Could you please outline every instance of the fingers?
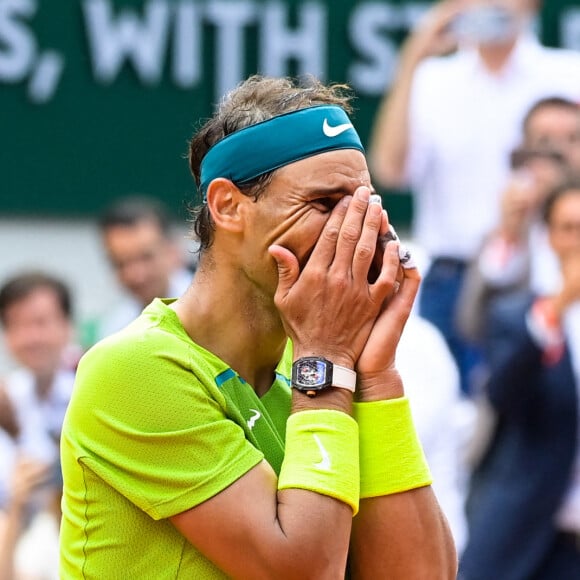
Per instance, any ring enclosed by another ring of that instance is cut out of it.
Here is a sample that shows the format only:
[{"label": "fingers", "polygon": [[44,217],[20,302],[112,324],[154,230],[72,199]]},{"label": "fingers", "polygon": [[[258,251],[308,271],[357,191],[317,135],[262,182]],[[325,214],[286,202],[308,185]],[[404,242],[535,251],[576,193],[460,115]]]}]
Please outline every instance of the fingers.
[{"label": "fingers", "polygon": [[299,264],[297,259],[291,251],[279,245],[272,245],[267,249],[275,261],[278,269],[278,284],[275,296],[275,302],[277,303],[285,297],[295,283],[299,276]]},{"label": "fingers", "polygon": [[334,258],[337,246],[337,242],[346,213],[352,199],[351,195],[344,197],[336,206],[332,212],[322,231],[319,239],[315,246],[309,259],[309,264],[327,269],[332,262]]},{"label": "fingers", "polygon": [[374,283],[370,284],[370,293],[374,300],[383,303],[393,292],[395,283],[400,270],[399,247],[398,241],[391,239],[386,244],[383,256],[381,269]]},{"label": "fingers", "polygon": [[349,275],[366,277],[375,252],[376,242],[383,220],[381,206],[375,203],[369,203],[371,195],[368,187],[362,186],[357,189],[352,197],[346,196],[332,213],[309,259],[309,267],[318,267],[331,268],[336,272],[342,272]]},{"label": "fingers", "polygon": [[[363,280],[368,280],[369,272],[377,251],[377,245],[378,237],[382,229],[387,229],[385,212],[382,209],[380,196],[376,195],[371,195],[359,239],[354,248],[354,254],[351,258],[352,262],[352,275],[354,279]],[[352,250],[349,247],[344,254],[348,256]],[[337,257],[341,255],[337,253]]]}]

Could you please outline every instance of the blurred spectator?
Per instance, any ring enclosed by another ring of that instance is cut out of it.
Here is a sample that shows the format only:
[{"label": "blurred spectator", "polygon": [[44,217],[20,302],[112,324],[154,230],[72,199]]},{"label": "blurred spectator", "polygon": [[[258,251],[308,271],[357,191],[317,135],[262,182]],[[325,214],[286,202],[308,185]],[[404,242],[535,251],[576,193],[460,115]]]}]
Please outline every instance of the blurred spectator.
[{"label": "blurred spectator", "polygon": [[552,291],[559,281],[559,266],[548,241],[546,229],[540,214],[547,194],[568,177],[580,174],[580,106],[575,102],[556,97],[549,97],[534,104],[523,120],[524,140],[522,146],[514,151],[511,156],[512,176],[502,195],[500,220],[497,226],[485,240],[468,271],[460,294],[457,316],[458,325],[463,333],[473,341],[479,341],[482,334],[489,302],[504,294],[530,287],[537,292]]},{"label": "blurred spectator", "polygon": [[156,297],[176,297],[181,295],[190,284],[193,270],[186,267],[182,249],[174,238],[167,209],[159,200],[143,196],[130,196],[119,200],[110,206],[102,215],[99,222],[103,243],[109,259],[119,282],[126,293],[126,297],[102,318],[97,333],[98,340],[119,330],[135,319],[148,304]]},{"label": "blurred spectator", "polygon": [[559,289],[549,295],[522,294],[510,295],[495,303],[491,311],[486,347],[489,356],[490,376],[486,391],[498,420],[488,451],[474,476],[469,504],[469,542],[462,558],[460,578],[467,580],[498,578],[505,580],[557,580],[580,578],[580,396],[580,181],[559,187],[548,197],[544,212],[551,244],[561,267],[562,283]]},{"label": "blurred spectator", "polygon": [[471,401],[462,395],[457,366],[441,334],[434,325],[414,313],[408,320],[397,349],[396,362],[405,386],[405,393],[409,398],[413,415],[422,445],[433,476],[433,489],[449,523],[458,554],[461,554],[467,540],[467,528],[465,505],[468,474],[466,453],[472,433],[474,418],[474,409]]},{"label": "blurred spectator", "polygon": [[[542,97],[555,94],[580,100],[580,53],[544,48],[532,36],[530,30],[537,4],[532,0],[448,0],[437,4],[403,46],[397,80],[379,110],[371,139],[370,162],[374,179],[380,185],[390,188],[411,187],[414,194],[413,238],[429,253],[431,264],[423,281],[418,310],[442,331],[459,365],[463,389],[469,393],[474,383],[480,353],[458,333],[454,323],[456,301],[468,262],[479,248],[485,235],[497,224],[499,217],[499,194],[504,189],[509,169],[509,154],[520,141],[522,119],[532,104]],[[452,52],[446,56],[432,56]]]},{"label": "blurred spectator", "polygon": [[573,176],[580,177],[580,99],[572,100],[555,96],[551,96],[541,99],[535,103],[527,113],[523,121],[524,139],[524,146],[531,149],[548,150],[553,150],[562,154]]},{"label": "blurred spectator", "polygon": [[[14,409],[4,389],[0,387],[0,471],[5,487],[2,491],[2,498],[0,502],[0,579],[7,580],[23,578],[22,570],[16,563],[16,556],[22,536],[25,531],[29,517],[28,509],[36,491],[47,479],[50,473],[50,468],[46,463],[25,457],[17,458],[19,429]],[[47,574],[26,576],[26,578],[56,578],[57,568],[53,553],[51,566],[44,558],[45,571],[51,570]],[[52,549],[54,553],[54,544],[58,535],[58,523],[53,517]],[[40,538],[46,546],[47,538]],[[48,509],[56,507],[54,503],[53,506],[47,505]],[[39,555],[37,546],[35,555]],[[54,500],[59,499],[55,493]],[[47,540],[50,546],[51,537]]]},{"label": "blurred spectator", "polygon": [[2,460],[0,475],[0,507],[4,539],[3,543],[2,564],[5,570],[16,569],[18,578],[20,574],[28,578],[55,578],[58,561],[58,529],[60,518],[59,502],[62,491],[59,457],[59,443],[63,419],[72,391],[78,354],[72,344],[73,331],[71,298],[68,288],[61,280],[41,272],[30,272],[13,277],[0,288],[0,321],[6,346],[18,367],[4,379],[0,393],[0,448]]}]

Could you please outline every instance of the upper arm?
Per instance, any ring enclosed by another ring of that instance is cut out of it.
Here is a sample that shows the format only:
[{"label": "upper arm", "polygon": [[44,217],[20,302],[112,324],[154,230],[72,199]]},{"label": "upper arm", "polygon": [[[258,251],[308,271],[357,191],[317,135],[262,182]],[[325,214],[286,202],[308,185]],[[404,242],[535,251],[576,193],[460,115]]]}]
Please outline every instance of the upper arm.
[{"label": "upper arm", "polygon": [[145,357],[136,352],[126,357],[109,349],[85,359],[79,368],[76,387],[68,411],[63,432],[63,469],[66,475],[77,471],[76,461],[84,463],[101,479],[154,519],[163,519],[200,503],[222,490],[262,460],[263,454],[245,439],[243,428],[227,417],[222,404],[205,389],[188,368],[176,364],[162,365],[150,362],[157,356],[149,351]]}]

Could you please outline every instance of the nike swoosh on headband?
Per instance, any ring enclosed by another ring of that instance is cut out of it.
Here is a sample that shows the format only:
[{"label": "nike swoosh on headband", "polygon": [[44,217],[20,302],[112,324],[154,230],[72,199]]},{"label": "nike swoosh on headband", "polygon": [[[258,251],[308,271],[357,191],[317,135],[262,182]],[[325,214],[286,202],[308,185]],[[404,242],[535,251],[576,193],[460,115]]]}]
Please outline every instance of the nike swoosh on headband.
[{"label": "nike swoosh on headband", "polygon": [[326,118],[324,120],[322,129],[324,134],[328,137],[331,138],[335,137],[354,127],[351,123],[345,123],[334,126],[331,126]]},{"label": "nike swoosh on headband", "polygon": [[364,148],[356,131],[346,112],[337,105],[319,105],[282,114],[254,125],[248,126],[230,134],[219,141],[210,148],[201,163],[200,189],[204,203],[208,185],[216,178],[223,177],[237,184],[244,184],[262,175],[294,162],[328,151],[343,149],[355,149],[364,153]]}]

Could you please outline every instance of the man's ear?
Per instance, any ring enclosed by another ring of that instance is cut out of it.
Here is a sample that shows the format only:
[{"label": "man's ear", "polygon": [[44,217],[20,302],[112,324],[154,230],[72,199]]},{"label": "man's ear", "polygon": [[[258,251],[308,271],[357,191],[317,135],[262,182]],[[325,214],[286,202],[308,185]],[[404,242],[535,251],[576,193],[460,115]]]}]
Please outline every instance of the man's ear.
[{"label": "man's ear", "polygon": [[224,178],[217,178],[210,183],[207,190],[207,204],[216,228],[232,232],[239,232],[243,230],[243,219],[244,213],[243,209],[249,200],[236,186],[233,182]]}]

